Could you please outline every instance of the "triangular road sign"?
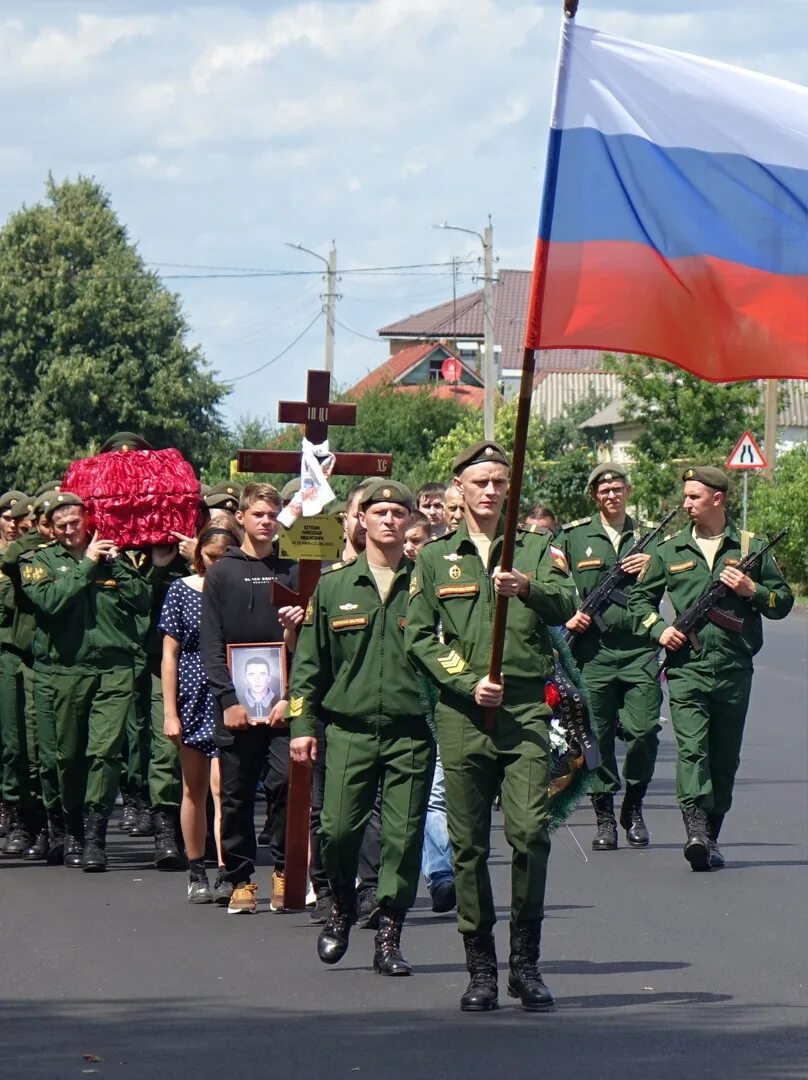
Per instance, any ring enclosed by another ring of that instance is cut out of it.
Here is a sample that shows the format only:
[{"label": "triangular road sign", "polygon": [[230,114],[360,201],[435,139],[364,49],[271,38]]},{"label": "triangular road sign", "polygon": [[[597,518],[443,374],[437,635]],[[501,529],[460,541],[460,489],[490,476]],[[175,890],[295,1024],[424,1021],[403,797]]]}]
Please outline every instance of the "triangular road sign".
[{"label": "triangular road sign", "polygon": [[768,465],[754,437],[751,432],[746,431],[739,440],[726,463],[728,468],[737,469],[766,469]]}]

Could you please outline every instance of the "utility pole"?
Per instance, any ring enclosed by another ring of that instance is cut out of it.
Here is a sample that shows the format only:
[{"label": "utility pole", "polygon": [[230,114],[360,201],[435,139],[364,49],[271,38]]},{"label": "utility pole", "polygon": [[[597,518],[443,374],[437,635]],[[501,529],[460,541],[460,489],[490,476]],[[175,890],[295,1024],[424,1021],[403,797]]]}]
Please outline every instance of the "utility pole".
[{"label": "utility pole", "polygon": [[335,312],[336,301],[339,297],[337,290],[337,252],[334,240],[327,259],[318,253],[305,247],[300,243],[294,243],[286,242],[286,246],[308,253],[323,262],[326,267],[326,292],[320,297],[325,303],[323,308],[326,318],[324,369],[333,375],[334,363]]},{"label": "utility pole", "polygon": [[778,402],[778,380],[769,378],[765,383],[764,397],[765,405],[764,454],[767,463],[767,467],[763,474],[769,479],[773,478],[776,457]]},{"label": "utility pole", "polygon": [[493,267],[493,228],[489,214],[489,222],[482,234],[474,230],[450,225],[446,222],[432,227],[463,232],[478,237],[483,247],[484,355],[482,369],[484,385],[484,438],[491,441],[494,437],[494,409],[496,382],[496,370],[494,328],[494,301],[493,286],[495,282]]},{"label": "utility pole", "polygon": [[491,441],[494,437],[494,394],[496,382],[496,371],[494,333],[493,289],[493,228],[489,215],[489,223],[484,230],[483,239],[484,263],[484,346],[485,350],[483,371],[484,383],[484,438]]},{"label": "utility pole", "polygon": [[325,369],[333,375],[334,365],[335,310],[337,295],[336,291],[337,273],[337,252],[335,243],[332,239],[332,246],[329,252],[327,263],[327,290],[325,295],[326,309]]}]

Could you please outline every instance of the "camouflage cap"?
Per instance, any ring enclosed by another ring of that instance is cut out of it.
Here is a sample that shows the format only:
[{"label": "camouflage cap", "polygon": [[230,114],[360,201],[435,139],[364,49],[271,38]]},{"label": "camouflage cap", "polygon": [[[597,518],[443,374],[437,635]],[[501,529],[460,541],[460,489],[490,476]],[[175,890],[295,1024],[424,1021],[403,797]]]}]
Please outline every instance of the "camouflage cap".
[{"label": "camouflage cap", "polygon": [[135,433],[127,431],[122,431],[114,434],[107,439],[100,449],[100,453],[115,451],[154,450],[154,448],[146,439]]},{"label": "camouflage cap", "polygon": [[54,512],[59,509],[65,507],[72,507],[76,506],[84,508],[84,504],[81,498],[77,495],[71,492],[60,492],[55,493],[53,500],[50,505],[45,511],[46,517],[51,518]]},{"label": "camouflage cap", "polygon": [[628,482],[627,472],[624,467],[613,462],[604,462],[596,466],[589,475],[586,485],[590,488],[602,482],[607,482],[618,479]]},{"label": "camouflage cap", "polygon": [[8,513],[10,518],[20,520],[32,515],[34,511],[34,498],[26,495],[23,499],[19,499],[9,508]]},{"label": "camouflage cap", "polygon": [[460,452],[454,459],[452,463],[452,469],[453,475],[458,475],[465,469],[473,465],[482,464],[502,464],[510,468],[510,461],[501,445],[493,441],[478,441]]},{"label": "camouflage cap", "polygon": [[413,495],[405,485],[395,481],[384,479],[377,479],[367,485],[362,492],[360,498],[360,505],[363,510],[376,503],[395,503],[403,506],[412,512],[413,506]]},{"label": "camouflage cap", "polygon": [[10,509],[20,501],[26,502],[30,499],[25,493],[15,489],[11,489],[0,496],[0,512],[4,512]]},{"label": "camouflage cap", "polygon": [[713,466],[697,466],[686,469],[682,475],[682,481],[696,481],[716,490],[726,493],[729,486],[729,479],[723,471]]}]

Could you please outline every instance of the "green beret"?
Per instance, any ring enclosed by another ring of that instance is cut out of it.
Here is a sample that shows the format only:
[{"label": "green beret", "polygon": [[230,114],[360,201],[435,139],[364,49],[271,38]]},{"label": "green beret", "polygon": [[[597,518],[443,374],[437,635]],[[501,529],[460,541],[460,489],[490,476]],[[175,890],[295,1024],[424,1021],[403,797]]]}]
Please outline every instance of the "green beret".
[{"label": "green beret", "polygon": [[510,468],[510,462],[505,451],[498,443],[491,441],[479,441],[459,453],[454,459],[452,465],[453,475],[459,475],[465,468],[478,464],[489,464],[493,463],[502,464]]},{"label": "green beret", "polygon": [[375,503],[394,503],[404,506],[411,512],[413,508],[413,499],[412,494],[408,488],[399,482],[383,479],[376,479],[370,483],[363,489],[360,499],[360,505],[363,510]]},{"label": "green beret", "polygon": [[81,498],[77,495],[71,492],[57,492],[54,496],[53,500],[50,505],[45,511],[46,517],[51,518],[54,512],[63,507],[71,507],[76,506],[84,508],[84,504]]},{"label": "green beret", "polygon": [[239,496],[222,492],[211,492],[205,496],[204,501],[209,510],[217,509],[226,510],[234,514],[239,508]]},{"label": "green beret", "polygon": [[588,487],[591,487],[602,482],[607,482],[618,479],[628,482],[627,474],[624,467],[613,462],[606,462],[598,465],[593,469],[589,475],[587,482]]},{"label": "green beret", "polygon": [[23,519],[31,515],[34,510],[34,499],[28,495],[23,498],[16,501],[8,511],[9,515],[12,519]]},{"label": "green beret", "polygon": [[0,512],[7,511],[20,501],[27,503],[29,498],[26,494],[18,490],[11,489],[0,496]]},{"label": "green beret", "polygon": [[301,482],[299,478],[288,481],[280,491],[281,500],[284,504],[284,505],[291,501],[293,497],[301,488]]},{"label": "green beret", "polygon": [[62,480],[50,480],[39,486],[34,493],[34,499],[49,491],[59,491],[61,488]]},{"label": "green beret", "polygon": [[233,497],[237,500],[241,497],[242,487],[238,484],[232,481],[226,481],[210,486],[207,493],[209,495],[217,495],[222,494]]},{"label": "green beret", "polygon": [[329,504],[326,513],[330,516],[335,516],[346,513],[347,503],[343,500],[339,500]]},{"label": "green beret", "polygon": [[682,481],[695,481],[722,492],[727,492],[729,485],[729,480],[726,474],[721,470],[715,467],[709,466],[697,466],[686,469],[682,475]]},{"label": "green beret", "polygon": [[49,508],[57,496],[58,491],[54,489],[47,489],[34,499],[33,511],[36,517],[46,514]]},{"label": "green beret", "polygon": [[122,431],[114,434],[107,439],[100,449],[100,453],[115,451],[152,450],[155,448],[141,436],[135,433],[127,431]]}]

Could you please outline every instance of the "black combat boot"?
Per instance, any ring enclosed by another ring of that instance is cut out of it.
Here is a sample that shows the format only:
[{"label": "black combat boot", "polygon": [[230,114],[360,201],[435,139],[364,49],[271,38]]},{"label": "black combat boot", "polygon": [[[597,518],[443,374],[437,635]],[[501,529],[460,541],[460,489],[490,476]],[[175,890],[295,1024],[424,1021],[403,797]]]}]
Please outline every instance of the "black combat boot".
[{"label": "black combat boot", "polygon": [[19,805],[15,803],[9,806],[8,831],[2,854],[14,856],[22,855],[31,843],[31,836],[21,814]]},{"label": "black combat boot", "polygon": [[151,808],[148,804],[148,802],[139,796],[134,796],[135,808],[135,812],[134,824],[129,828],[129,836],[153,836],[154,828]]},{"label": "black combat boot", "polygon": [[49,837],[44,810],[40,809],[31,816],[30,826],[31,840],[28,847],[22,852],[22,858],[28,861],[38,861],[45,860],[49,849]]},{"label": "black combat boot", "polygon": [[530,1011],[541,1011],[553,1008],[554,1000],[551,993],[544,983],[537,967],[539,956],[541,922],[537,921],[510,924],[510,969],[507,990],[508,996],[520,998],[524,1009]]},{"label": "black combat boot", "polygon": [[170,870],[183,869],[185,861],[181,852],[177,834],[175,814],[169,810],[155,810],[153,814],[155,865],[159,870]]},{"label": "black combat boot", "polygon": [[118,829],[128,833],[135,825],[137,821],[138,811],[137,803],[134,797],[127,793],[122,793],[122,810],[121,815],[118,821]]},{"label": "black combat boot", "polygon": [[498,996],[497,963],[493,935],[489,932],[463,934],[467,969],[470,976],[470,981],[460,1001],[461,1011],[490,1011],[498,1008]]},{"label": "black combat boot", "polygon": [[84,829],[82,815],[78,813],[65,813],[65,829],[63,845],[63,866],[68,867],[81,867],[82,863]]},{"label": "black combat boot", "polygon": [[49,839],[49,846],[46,858],[48,865],[58,865],[63,864],[65,839],[65,824],[63,812],[60,806],[47,811]]},{"label": "black combat boot", "polygon": [[697,872],[708,871],[710,867],[710,859],[707,817],[704,810],[697,806],[682,808],[682,814],[687,833],[687,840],[684,847],[684,855],[692,870]]},{"label": "black combat boot", "polygon": [[592,804],[596,814],[597,832],[591,844],[593,850],[614,850],[618,848],[617,825],[614,813],[613,795],[609,793],[600,793],[591,795]]},{"label": "black combat boot", "polygon": [[643,784],[627,784],[620,812],[620,824],[626,831],[626,838],[629,846],[640,847],[649,846],[650,835],[642,815],[642,805],[647,786]]},{"label": "black combat boot", "polygon": [[374,949],[373,969],[375,973],[390,976],[412,976],[411,967],[403,957],[400,948],[400,939],[406,911],[381,909],[379,917],[379,927],[374,939]]},{"label": "black combat boot", "polygon": [[5,838],[8,833],[8,821],[9,813],[8,804],[0,800],[0,838]]},{"label": "black combat boot", "polygon": [[105,871],[107,864],[105,849],[107,818],[99,813],[87,812],[84,816],[84,846],[80,865],[83,871],[92,873]]},{"label": "black combat boot", "polygon": [[724,814],[717,814],[713,812],[707,812],[707,833],[709,844],[709,863],[711,868],[723,868],[725,864],[725,860],[723,855],[719,848],[717,843],[724,817]]},{"label": "black combat boot", "polygon": [[357,921],[357,902],[355,885],[334,887],[331,912],[317,940],[317,951],[319,959],[326,964],[336,964],[346,953],[348,946],[351,926]]}]

